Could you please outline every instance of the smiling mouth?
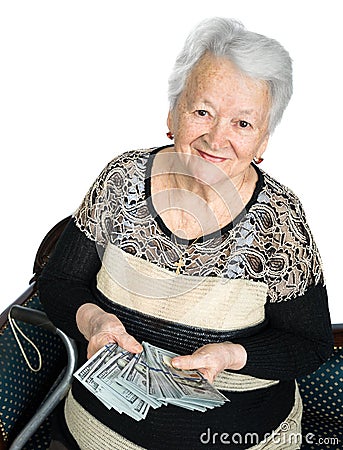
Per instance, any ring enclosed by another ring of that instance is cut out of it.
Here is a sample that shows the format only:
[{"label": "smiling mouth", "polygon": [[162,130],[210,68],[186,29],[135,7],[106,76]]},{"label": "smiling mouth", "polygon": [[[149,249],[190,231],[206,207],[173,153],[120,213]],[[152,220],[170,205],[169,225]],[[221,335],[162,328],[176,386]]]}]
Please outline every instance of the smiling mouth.
[{"label": "smiling mouth", "polygon": [[220,163],[226,161],[227,159],[227,158],[212,156],[214,155],[210,155],[202,151],[198,150],[197,151],[202,158],[210,162],[216,163]]}]

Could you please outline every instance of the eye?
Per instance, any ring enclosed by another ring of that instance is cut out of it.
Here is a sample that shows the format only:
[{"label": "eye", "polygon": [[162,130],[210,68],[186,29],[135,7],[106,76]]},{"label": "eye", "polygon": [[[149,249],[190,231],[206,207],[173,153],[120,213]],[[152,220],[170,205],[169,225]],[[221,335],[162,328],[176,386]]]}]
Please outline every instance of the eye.
[{"label": "eye", "polygon": [[196,110],[195,113],[197,116],[202,117],[207,117],[209,115],[208,111],[204,110]]},{"label": "eye", "polygon": [[246,122],[248,121],[240,120],[239,122],[239,126],[242,128],[247,128],[251,126],[250,123]]}]

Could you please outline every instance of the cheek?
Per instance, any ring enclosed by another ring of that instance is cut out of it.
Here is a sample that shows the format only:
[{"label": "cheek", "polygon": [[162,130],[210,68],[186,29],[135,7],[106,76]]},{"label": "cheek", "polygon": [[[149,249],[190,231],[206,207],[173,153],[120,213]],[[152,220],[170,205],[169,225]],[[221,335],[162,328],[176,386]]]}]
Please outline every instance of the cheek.
[{"label": "cheek", "polygon": [[232,142],[236,150],[236,152],[241,159],[248,159],[252,160],[258,150],[262,144],[262,140],[252,136],[251,137],[245,136],[238,136],[234,142]]},{"label": "cheek", "polygon": [[183,144],[191,144],[194,140],[203,135],[207,132],[205,124],[200,124],[193,121],[191,117],[187,117],[187,115],[182,115],[179,119],[175,121],[175,127],[174,131],[175,141]]}]

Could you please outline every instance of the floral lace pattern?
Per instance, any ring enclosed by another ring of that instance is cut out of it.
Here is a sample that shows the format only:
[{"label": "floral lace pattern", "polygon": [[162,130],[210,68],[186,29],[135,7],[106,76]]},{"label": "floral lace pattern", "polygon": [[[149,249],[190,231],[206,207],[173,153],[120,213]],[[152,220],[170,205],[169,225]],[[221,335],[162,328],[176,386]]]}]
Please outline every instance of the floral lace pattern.
[{"label": "floral lace pattern", "polygon": [[182,253],[185,264],[182,273],[191,276],[216,276],[234,279],[239,278],[262,282],[268,284],[268,301],[275,302],[289,300],[305,293],[308,287],[323,282],[323,278],[320,257],[298,198],[288,189],[262,171],[263,182],[256,194],[256,200],[240,218],[223,232],[195,242],[189,245],[181,245],[165,233],[158,224],[146,196],[147,166],[152,157],[152,149],[127,152],[117,157],[106,166],[88,192],[74,216],[77,225],[87,236],[104,248],[109,241],[124,251],[164,268],[175,272],[177,262]]}]

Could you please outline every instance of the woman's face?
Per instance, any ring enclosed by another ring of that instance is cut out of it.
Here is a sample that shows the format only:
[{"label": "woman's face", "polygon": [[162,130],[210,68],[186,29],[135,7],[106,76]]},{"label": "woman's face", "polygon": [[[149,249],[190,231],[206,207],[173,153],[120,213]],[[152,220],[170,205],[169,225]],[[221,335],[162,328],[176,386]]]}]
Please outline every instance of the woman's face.
[{"label": "woman's face", "polygon": [[233,180],[243,174],[255,156],[260,157],[265,150],[268,140],[268,124],[270,103],[267,85],[243,75],[228,59],[216,57],[207,53],[201,59],[194,68],[187,80],[185,87],[174,110],[168,114],[168,125],[175,137],[175,150],[179,155],[187,169],[187,173],[205,184],[215,184],[228,176]]}]

